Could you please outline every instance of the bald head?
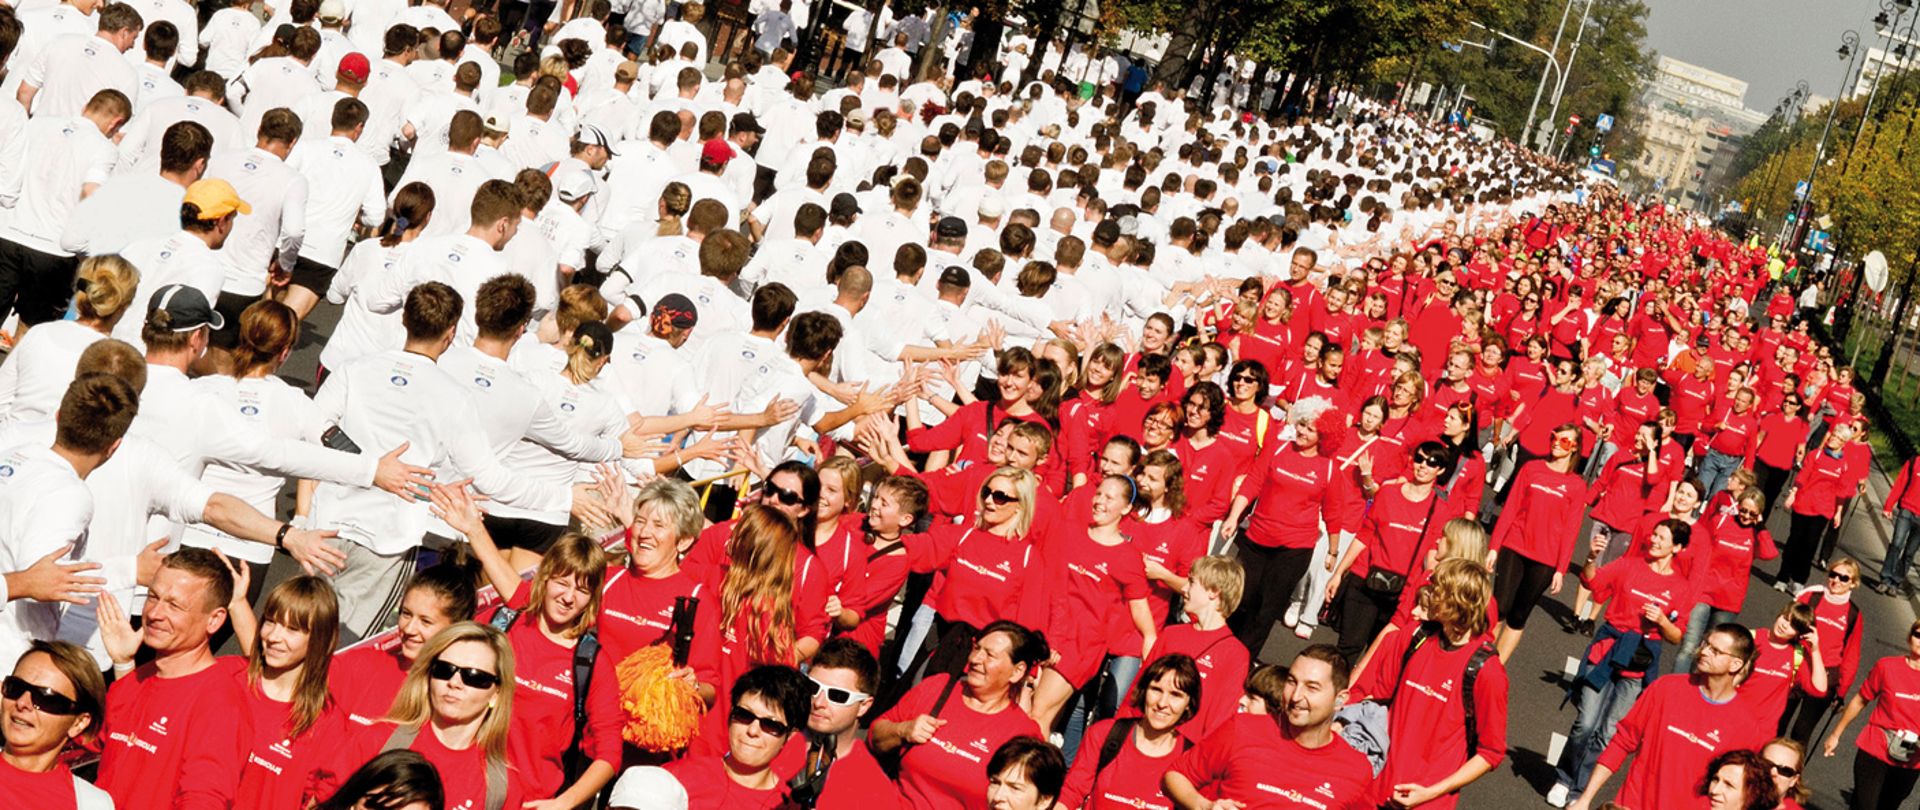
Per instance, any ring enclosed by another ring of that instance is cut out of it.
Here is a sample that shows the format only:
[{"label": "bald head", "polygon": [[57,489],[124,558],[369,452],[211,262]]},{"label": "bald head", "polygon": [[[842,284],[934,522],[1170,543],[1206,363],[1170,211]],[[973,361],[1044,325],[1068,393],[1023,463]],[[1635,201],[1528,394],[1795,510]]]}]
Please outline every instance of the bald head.
[{"label": "bald head", "polygon": [[1049,224],[1052,229],[1062,234],[1070,234],[1077,219],[1077,213],[1070,207],[1056,208],[1052,215]]}]

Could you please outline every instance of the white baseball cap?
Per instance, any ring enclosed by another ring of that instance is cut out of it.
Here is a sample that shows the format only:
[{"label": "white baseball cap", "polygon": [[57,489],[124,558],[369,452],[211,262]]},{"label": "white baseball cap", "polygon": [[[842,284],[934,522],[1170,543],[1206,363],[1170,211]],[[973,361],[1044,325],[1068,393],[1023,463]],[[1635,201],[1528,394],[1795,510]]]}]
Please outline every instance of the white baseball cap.
[{"label": "white baseball cap", "polygon": [[636,766],[628,769],[615,783],[609,798],[609,808],[629,808],[633,810],[688,810],[689,801],[687,791],[674,775],[657,766]]}]

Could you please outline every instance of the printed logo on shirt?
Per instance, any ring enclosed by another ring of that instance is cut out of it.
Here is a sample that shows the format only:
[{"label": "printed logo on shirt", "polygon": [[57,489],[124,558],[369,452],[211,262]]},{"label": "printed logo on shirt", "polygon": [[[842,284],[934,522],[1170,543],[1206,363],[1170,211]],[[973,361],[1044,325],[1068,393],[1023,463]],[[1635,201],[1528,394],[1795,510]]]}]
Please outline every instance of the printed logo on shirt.
[{"label": "printed logo on shirt", "polygon": [[1667,730],[1674,735],[1682,738],[1691,743],[1711,751],[1719,750],[1720,744],[1718,739],[1719,735],[1718,729],[1709,730],[1704,737],[1695,734],[1689,731],[1673,725],[1668,725]]},{"label": "printed logo on shirt", "polygon": [[1142,798],[1120,796],[1103,791],[1102,797],[1108,803],[1141,810],[1171,810],[1171,805],[1155,803]]},{"label": "printed logo on shirt", "polygon": [[474,380],[475,385],[482,388],[490,388],[492,384],[491,380],[490,380],[484,376],[477,376]]},{"label": "printed logo on shirt", "polygon": [[15,473],[15,468],[10,465],[0,465],[0,477],[10,477]]},{"label": "printed logo on shirt", "polygon": [[168,717],[162,716],[155,722],[149,724],[148,730],[160,736],[166,736],[168,732],[166,725],[169,719]]},{"label": "printed logo on shirt", "polygon": [[1453,681],[1449,679],[1442,683],[1438,689],[1433,688],[1414,681],[1405,681],[1406,685],[1430,697],[1443,702],[1448,701],[1453,691]]},{"label": "printed logo on shirt", "polygon": [[[984,756],[980,755],[942,739],[936,738],[930,741],[930,744],[948,753],[964,758],[977,765],[984,762]],[[973,743],[984,751],[985,741],[983,739]]]},{"label": "printed logo on shirt", "polygon": [[409,381],[405,376],[399,375],[395,375],[390,378],[390,383],[399,387],[404,387],[408,385]]},{"label": "printed logo on shirt", "polygon": [[1263,792],[1276,795],[1295,803],[1323,810],[1331,805],[1317,798],[1312,794],[1304,793],[1295,789],[1278,787],[1261,782],[1255,782],[1255,788]]}]

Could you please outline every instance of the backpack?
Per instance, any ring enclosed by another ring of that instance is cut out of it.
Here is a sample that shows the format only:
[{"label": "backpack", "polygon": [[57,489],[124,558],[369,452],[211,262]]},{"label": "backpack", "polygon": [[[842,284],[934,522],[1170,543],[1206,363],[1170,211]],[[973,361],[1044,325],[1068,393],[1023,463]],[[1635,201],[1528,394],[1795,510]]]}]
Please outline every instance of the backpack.
[{"label": "backpack", "polygon": [[[1100,776],[1116,759],[1123,746],[1127,743],[1133,730],[1137,727],[1140,718],[1131,718],[1117,719],[1111,725],[1100,748],[1094,774],[1096,784]],[[1193,746],[1192,741],[1182,735],[1175,734],[1181,750],[1175,754],[1184,752]]]},{"label": "backpack", "polygon": [[[1477,722],[1474,695],[1478,676],[1487,660],[1496,654],[1494,647],[1483,640],[1470,658],[1462,676],[1463,709],[1465,717],[1466,745],[1467,756],[1471,759],[1478,744]],[[1381,703],[1390,707],[1399,690],[1399,686],[1405,682],[1405,671],[1415,652],[1427,639],[1441,635],[1438,622],[1428,621],[1420,624],[1414,631],[1410,643],[1401,656],[1401,679],[1390,696]]]},{"label": "backpack", "polygon": [[[904,743],[892,752],[883,752],[876,749],[871,752],[882,769],[891,780],[898,781],[902,758],[912,743]],[[952,696],[961,679],[960,675],[952,675],[943,686],[936,701],[926,715],[937,719]]]},{"label": "backpack", "polygon": [[[589,630],[577,640],[572,661],[572,681],[574,689],[573,711],[574,727],[570,743],[563,758],[566,781],[570,785],[593,761],[581,753],[580,746],[587,719],[588,694],[595,664],[600,647],[596,628]],[[523,612],[503,605],[497,609],[489,624],[503,633],[507,632]]]}]

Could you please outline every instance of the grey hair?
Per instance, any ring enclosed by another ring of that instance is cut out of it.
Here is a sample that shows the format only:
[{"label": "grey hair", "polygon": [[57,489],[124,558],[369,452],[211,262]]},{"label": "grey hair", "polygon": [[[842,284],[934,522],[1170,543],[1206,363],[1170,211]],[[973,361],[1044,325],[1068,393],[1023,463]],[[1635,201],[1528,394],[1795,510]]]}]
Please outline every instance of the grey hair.
[{"label": "grey hair", "polygon": [[668,478],[657,478],[640,487],[635,500],[634,513],[638,515],[655,506],[665,510],[671,517],[677,538],[683,540],[697,537],[704,527],[704,518],[698,495],[690,485],[682,481]]}]

